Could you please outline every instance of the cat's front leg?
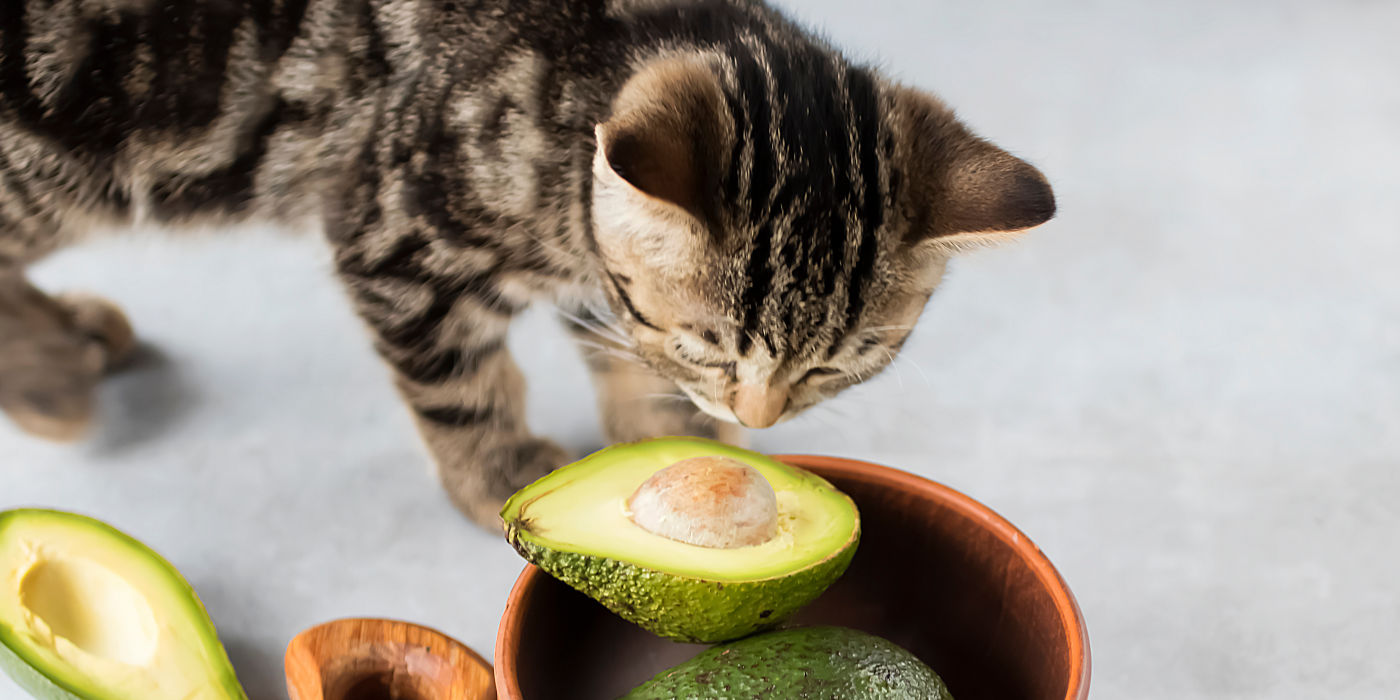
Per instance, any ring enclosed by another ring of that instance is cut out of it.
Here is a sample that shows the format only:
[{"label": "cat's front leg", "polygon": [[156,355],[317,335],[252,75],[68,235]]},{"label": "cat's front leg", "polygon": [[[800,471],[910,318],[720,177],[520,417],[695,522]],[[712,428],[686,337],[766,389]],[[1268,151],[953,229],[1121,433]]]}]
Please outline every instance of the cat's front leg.
[{"label": "cat's front leg", "polygon": [[425,385],[399,371],[396,383],[412,410],[419,431],[433,456],[440,480],[457,508],[487,529],[501,528],[500,511],[506,499],[524,486],[572,460],[572,455],[549,439],[532,435],[524,421],[524,381],[507,352],[499,349],[474,372],[464,372],[435,385]]},{"label": "cat's front leg", "polygon": [[[569,453],[551,441],[532,435],[525,421],[525,381],[505,345],[509,321],[525,304],[507,299],[490,279],[464,280],[454,277],[435,277],[418,267],[415,275],[387,274],[381,267],[352,259],[339,265],[359,311],[377,335],[375,347],[395,372],[395,384],[411,409],[418,428],[435,461],[441,481],[457,508],[484,527],[500,528],[499,512],[505,499],[525,485],[571,460]],[[410,265],[416,254],[394,261],[397,266]]]},{"label": "cat's front leg", "polygon": [[563,314],[566,325],[578,343],[590,370],[597,395],[597,403],[604,432],[610,442],[627,442],[656,437],[679,435],[706,437],[739,446],[747,446],[748,438],[745,428],[713,418],[698,409],[673,382],[660,376],[630,355],[629,347],[620,341],[621,335],[585,309],[566,309]]}]

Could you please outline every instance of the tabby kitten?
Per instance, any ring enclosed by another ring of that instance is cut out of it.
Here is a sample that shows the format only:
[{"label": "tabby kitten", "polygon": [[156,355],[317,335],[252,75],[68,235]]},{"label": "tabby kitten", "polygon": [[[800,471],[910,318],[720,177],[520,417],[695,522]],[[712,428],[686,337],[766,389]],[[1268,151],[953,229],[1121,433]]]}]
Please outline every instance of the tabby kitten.
[{"label": "tabby kitten", "polygon": [[336,267],[438,463],[442,481],[458,507],[481,524],[495,524],[504,497],[569,459],[567,454],[524,424],[523,379],[504,345],[509,321],[536,298],[557,302],[586,347],[608,440],[696,433],[738,442],[736,426],[770,427],[880,371],[900,348],[956,249],[1040,224],[1054,214],[1052,191],[1038,170],[971,134],[939,100],[855,65],[760,2],[718,0],[9,0],[0,4],[0,407],[30,433],[58,440],[76,438],[90,421],[95,383],[134,346],[122,312],[95,296],[48,296],[25,281],[24,266],[100,227],[152,223],[180,227],[251,220],[322,224],[335,250]]}]

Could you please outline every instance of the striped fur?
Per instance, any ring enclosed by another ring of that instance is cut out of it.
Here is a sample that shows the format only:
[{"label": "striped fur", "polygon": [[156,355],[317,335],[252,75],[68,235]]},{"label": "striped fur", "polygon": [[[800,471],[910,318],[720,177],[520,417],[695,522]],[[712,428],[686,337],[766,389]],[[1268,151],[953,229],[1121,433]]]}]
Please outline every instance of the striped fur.
[{"label": "striped fur", "polygon": [[238,221],[319,222],[334,246],[336,267],[436,457],[443,482],[463,512],[489,525],[502,498],[568,458],[524,423],[523,379],[504,345],[510,319],[537,299],[558,301],[594,369],[605,427],[612,440],[678,432],[741,440],[732,423],[764,428],[878,372],[892,359],[939,280],[949,254],[959,247],[1036,225],[1053,215],[1053,196],[1037,170],[970,134],[939,101],[859,67],[761,3],[741,0],[647,1],[557,0],[17,0],[0,4],[0,405],[26,430],[53,438],[74,438],[88,422],[93,384],[131,345],[121,312],[94,298],[51,300],[24,281],[23,267],[99,227],[154,223],[178,228]]}]

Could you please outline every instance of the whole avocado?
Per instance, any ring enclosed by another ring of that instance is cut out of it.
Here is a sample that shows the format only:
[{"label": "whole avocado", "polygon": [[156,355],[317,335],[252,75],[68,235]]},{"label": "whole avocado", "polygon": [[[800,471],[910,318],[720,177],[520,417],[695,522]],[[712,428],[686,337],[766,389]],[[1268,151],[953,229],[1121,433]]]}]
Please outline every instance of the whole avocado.
[{"label": "whole avocado", "polygon": [[772,632],[713,647],[688,661],[661,673],[620,700],[718,700],[749,698],[807,700],[949,700],[953,698],[939,676],[911,653],[887,640],[855,630],[836,627],[813,627]]}]

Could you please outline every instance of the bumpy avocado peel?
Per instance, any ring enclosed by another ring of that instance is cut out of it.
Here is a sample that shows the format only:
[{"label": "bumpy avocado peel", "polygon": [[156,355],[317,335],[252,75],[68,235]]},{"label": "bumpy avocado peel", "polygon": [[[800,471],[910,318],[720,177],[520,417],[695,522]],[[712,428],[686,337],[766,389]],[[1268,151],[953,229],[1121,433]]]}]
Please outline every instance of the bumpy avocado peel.
[{"label": "bumpy avocado peel", "polygon": [[[788,464],[782,467],[799,472],[803,480],[816,483],[841,499],[854,514],[855,522],[850,538],[824,558],[779,576],[735,581],[721,581],[657,570],[619,559],[552,548],[531,533],[529,520],[511,516],[521,513],[517,503],[531,487],[527,487],[508,500],[503,512],[506,538],[521,556],[547,573],[596,600],[621,617],[661,637],[685,643],[718,643],[772,629],[818,596],[845,572],[854,556],[860,537],[859,515],[852,501],[822,478]],[[590,460],[605,458],[608,452],[635,448],[664,440],[712,445],[720,454],[749,456],[755,462],[772,461],[766,456],[700,438],[663,438],[613,446],[558,470],[555,474]],[[551,478],[548,474],[535,484]]]},{"label": "bumpy avocado peel", "polygon": [[522,537],[520,528],[508,526],[507,539],[524,558],[556,578],[595,599],[617,615],[660,636],[685,643],[710,643],[735,639],[774,627],[825,590],[846,570],[856,550],[855,542],[827,560],[781,578],[739,582],[718,582],[663,573],[618,560],[551,550]]},{"label": "bumpy avocado peel", "polygon": [[885,639],[854,630],[837,627],[811,627],[770,632],[710,648],[690,660],[665,671],[627,694],[622,700],[647,700],[755,698],[870,700],[953,700],[941,678],[911,653]]}]

